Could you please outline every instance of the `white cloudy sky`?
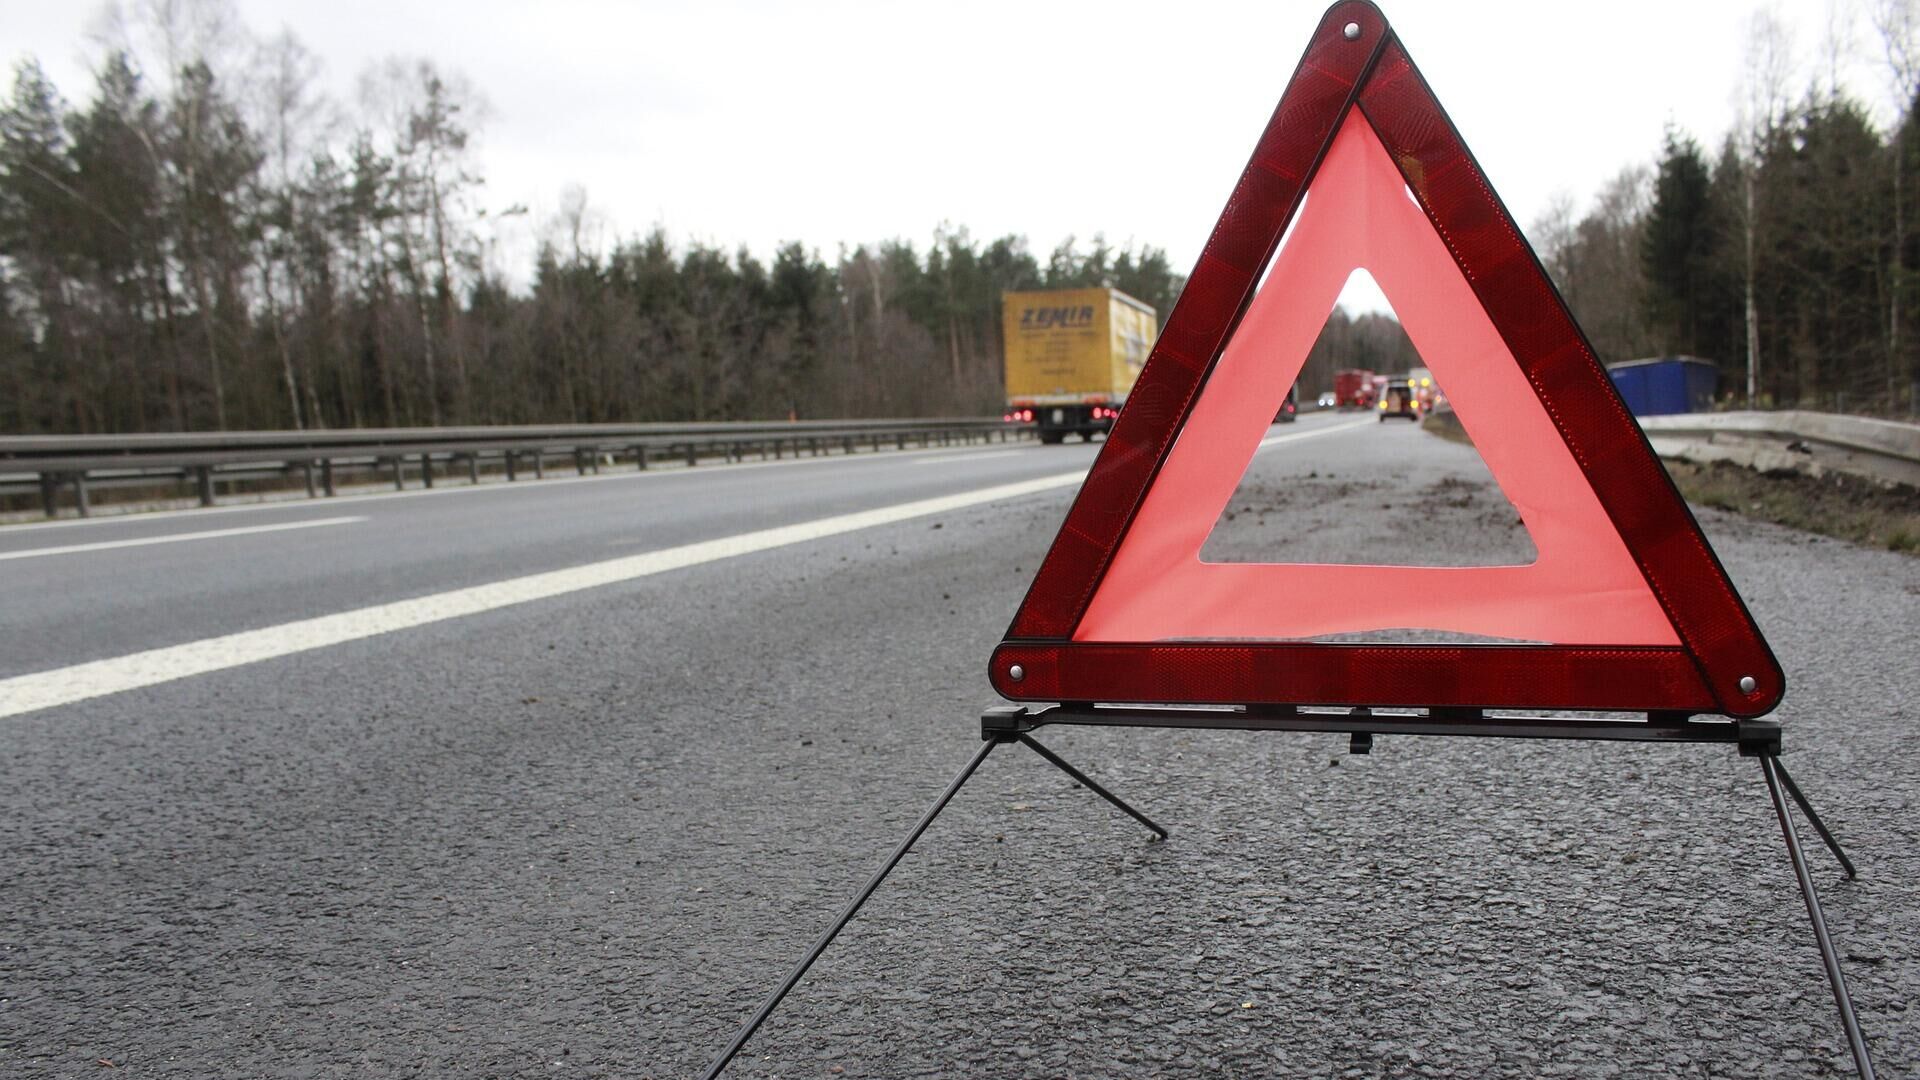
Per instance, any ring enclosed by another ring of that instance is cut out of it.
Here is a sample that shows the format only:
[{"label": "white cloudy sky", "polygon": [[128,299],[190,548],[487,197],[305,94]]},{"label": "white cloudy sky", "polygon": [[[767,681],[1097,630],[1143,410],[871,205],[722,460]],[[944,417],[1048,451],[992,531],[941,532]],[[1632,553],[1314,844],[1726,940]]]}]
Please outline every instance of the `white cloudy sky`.
[{"label": "white cloudy sky", "polygon": [[[533,212],[508,224],[494,257],[521,278],[535,234],[571,183],[584,186],[610,237],[664,225],[675,238],[749,247],[764,258],[784,239],[798,239],[831,259],[840,243],[900,236],[922,243],[942,221],[969,227],[978,238],[1021,232],[1041,255],[1068,234],[1159,244],[1182,270],[1190,266],[1325,5],[1321,3],[1121,2],[737,2],[241,0],[240,16],[256,33],[288,28],[326,61],[326,82],[347,101],[362,66],[390,54],[426,55],[471,77],[493,106],[481,146],[488,206],[528,205]],[[1732,126],[1753,0],[1608,0],[1588,3],[1389,0],[1384,10],[1516,217],[1526,225],[1560,192],[1583,204],[1608,175],[1655,152],[1665,123],[1681,125],[1711,147]],[[1886,113],[1878,48],[1863,0],[1796,0],[1769,8],[1793,35],[1800,84],[1826,76],[1839,56],[1841,81]],[[37,55],[71,100],[89,95],[91,3],[0,0],[0,56]]]}]

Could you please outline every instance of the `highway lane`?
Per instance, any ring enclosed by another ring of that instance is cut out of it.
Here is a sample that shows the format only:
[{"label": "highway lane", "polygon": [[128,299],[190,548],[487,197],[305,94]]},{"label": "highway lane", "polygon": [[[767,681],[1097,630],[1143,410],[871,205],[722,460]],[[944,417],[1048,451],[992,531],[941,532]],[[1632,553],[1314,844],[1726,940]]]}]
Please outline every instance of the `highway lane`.
[{"label": "highway lane", "polygon": [[[628,473],[580,480],[457,488],[291,504],[265,504],[248,516],[101,519],[93,529],[19,527],[0,531],[0,594],[9,597],[9,615],[0,626],[0,678],[39,671],[564,568],[911,502],[1070,473],[1089,464],[1094,447],[1078,444],[805,458],[774,463]],[[1352,422],[1330,415],[1299,426],[1295,436]]]},{"label": "highway lane", "polygon": [[[9,597],[9,616],[0,622],[0,677],[601,560],[612,557],[1085,467],[1093,450],[1073,448],[882,453],[640,473],[261,505],[250,513],[102,519],[88,529],[20,527],[0,530],[0,594]],[[163,538],[241,527],[292,526],[349,514],[363,520],[331,528],[210,537],[190,542],[8,561],[7,554],[70,545]]]},{"label": "highway lane", "polygon": [[[40,1077],[129,1069],[156,1075],[692,1076],[974,747],[987,658],[1072,496],[1069,486],[567,594],[0,720],[0,1072]],[[1047,742],[1174,828],[1163,846],[1029,757],[997,754],[729,1075],[1251,1076],[1816,1075],[1843,1067],[1844,1052],[1757,771],[1725,750],[1383,739],[1368,759],[1325,737],[1089,731],[1049,734]],[[683,478],[680,511],[632,512],[621,480],[508,491],[489,515],[440,508],[495,493],[357,501],[65,530],[61,542],[343,514],[369,522],[0,564],[0,573],[53,573],[131,648],[589,561],[916,496],[1045,475],[1087,454],[1072,446],[928,465],[867,474],[861,461]],[[1920,576],[1914,560],[1707,512],[1704,523],[1788,668],[1789,764],[1864,869],[1849,885],[1811,855],[1884,1076],[1919,1065],[1920,787],[1903,749],[1920,714],[1909,679]],[[1433,562],[1511,558],[1513,539],[1468,455],[1403,426],[1364,426],[1265,453],[1215,555],[1408,549]],[[185,555],[205,543],[251,605],[198,602]],[[408,569],[348,595],[324,568],[373,573],[390,558]],[[10,550],[49,546],[48,531],[4,535]],[[101,656],[81,624],[78,647],[50,664]],[[291,594],[274,582],[311,566],[317,581]],[[102,569],[136,555],[160,573]],[[786,507],[769,519],[726,498]],[[420,554],[436,539],[463,559]]]}]

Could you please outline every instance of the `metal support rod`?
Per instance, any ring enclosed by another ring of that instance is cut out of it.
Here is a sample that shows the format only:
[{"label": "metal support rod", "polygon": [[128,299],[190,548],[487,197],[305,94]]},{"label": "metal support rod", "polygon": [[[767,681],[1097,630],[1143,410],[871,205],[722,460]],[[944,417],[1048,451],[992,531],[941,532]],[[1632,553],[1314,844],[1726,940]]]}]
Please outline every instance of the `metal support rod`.
[{"label": "metal support rod", "polygon": [[1812,923],[1820,953],[1858,1073],[1862,1080],[1873,1080],[1874,1073],[1865,1042],[1803,853],[1783,794],[1777,757],[1772,754],[1760,754],[1759,758],[1768,789],[1787,844],[1790,860]]},{"label": "metal support rod", "polygon": [[82,518],[90,517],[90,503],[87,482],[87,475],[85,471],[80,471],[71,475],[77,513]]},{"label": "metal support rod", "polygon": [[333,497],[337,494],[332,458],[322,459],[321,467],[322,471],[322,487],[326,496]]},{"label": "metal support rod", "polygon": [[197,467],[195,471],[198,497],[200,504],[204,507],[210,507],[215,505],[215,498],[212,477],[212,472],[209,466],[202,465]]},{"label": "metal support rod", "polygon": [[1162,841],[1168,837],[1168,832],[1143,814],[1023,732],[1017,736],[1018,740],[1084,787],[1105,799],[1155,833]]},{"label": "metal support rod", "polygon": [[1775,758],[1774,766],[1781,782],[1839,862],[1848,878],[1857,878],[1855,867],[1792,778],[1782,763]]},{"label": "metal support rod", "polygon": [[1002,740],[997,738],[986,742],[917,822],[912,830],[859,892],[843,909],[833,923],[814,943],[807,953],[746,1023],[703,1075],[702,1080],[713,1080],[717,1077],[867,900],[993,750]]},{"label": "metal support rod", "polygon": [[431,454],[423,453],[419,457],[424,488],[430,489],[434,487],[434,480]]}]

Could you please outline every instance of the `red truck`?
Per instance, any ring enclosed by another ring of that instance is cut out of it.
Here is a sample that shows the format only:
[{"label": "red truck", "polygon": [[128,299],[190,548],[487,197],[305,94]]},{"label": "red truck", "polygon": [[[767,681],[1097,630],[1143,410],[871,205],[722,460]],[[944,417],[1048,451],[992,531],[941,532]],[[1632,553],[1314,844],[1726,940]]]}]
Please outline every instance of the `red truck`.
[{"label": "red truck", "polygon": [[1371,408],[1374,398],[1374,372],[1362,369],[1346,369],[1335,371],[1333,389],[1336,408],[1343,410],[1356,408],[1363,409]]}]

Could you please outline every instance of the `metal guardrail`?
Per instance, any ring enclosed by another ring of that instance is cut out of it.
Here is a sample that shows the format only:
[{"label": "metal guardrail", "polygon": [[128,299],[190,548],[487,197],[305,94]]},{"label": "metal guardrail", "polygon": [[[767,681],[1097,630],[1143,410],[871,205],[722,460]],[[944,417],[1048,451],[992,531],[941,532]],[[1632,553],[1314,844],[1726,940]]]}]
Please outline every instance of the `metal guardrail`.
[{"label": "metal guardrail", "polygon": [[61,492],[68,491],[80,516],[90,513],[89,493],[94,488],[191,484],[202,505],[215,505],[221,485],[250,480],[303,480],[309,497],[336,495],[342,472],[371,470],[405,489],[410,469],[424,487],[434,487],[436,467],[447,477],[463,471],[469,483],[478,483],[483,466],[499,465],[510,482],[527,469],[540,478],[555,457],[584,475],[626,458],[642,471],[663,455],[695,467],[702,458],[741,461],[754,454],[767,458],[883,449],[1024,438],[1032,429],[993,418],[954,418],[683,424],[678,423],[224,432],[189,434],[0,437],[0,496],[38,492],[47,517],[58,516]]},{"label": "metal guardrail", "polygon": [[1701,462],[1728,461],[1763,470],[1785,469],[1818,475],[1831,470],[1920,488],[1920,424],[1801,410],[1682,414],[1640,418],[1640,425],[1659,455]]}]

